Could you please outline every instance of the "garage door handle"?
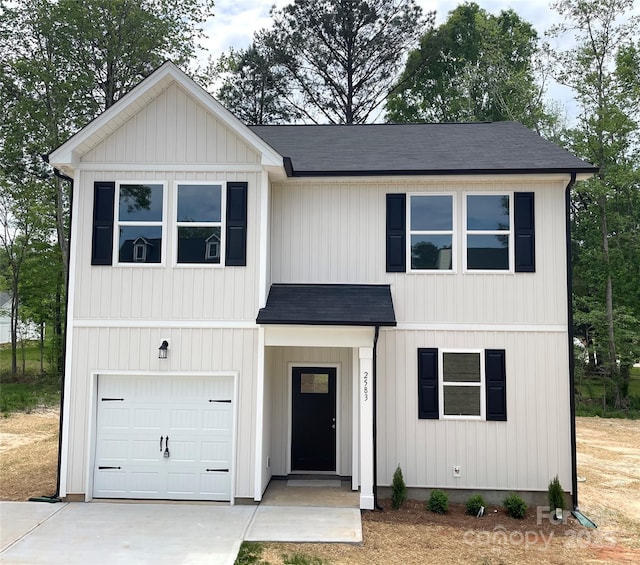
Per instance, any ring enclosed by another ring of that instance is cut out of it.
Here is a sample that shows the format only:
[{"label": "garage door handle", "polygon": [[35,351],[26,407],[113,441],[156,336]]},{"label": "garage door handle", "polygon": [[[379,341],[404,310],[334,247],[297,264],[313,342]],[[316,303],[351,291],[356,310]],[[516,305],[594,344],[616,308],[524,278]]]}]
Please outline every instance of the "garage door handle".
[{"label": "garage door handle", "polygon": [[229,469],[221,469],[207,468],[206,471],[209,472],[229,472]]},{"label": "garage door handle", "polygon": [[211,403],[215,402],[216,403],[229,403],[233,402],[229,399],[230,400],[223,400],[209,399],[210,404]]},{"label": "garage door handle", "polygon": [[115,469],[119,470],[122,468],[119,466],[99,466],[98,469],[101,470],[111,470]]}]

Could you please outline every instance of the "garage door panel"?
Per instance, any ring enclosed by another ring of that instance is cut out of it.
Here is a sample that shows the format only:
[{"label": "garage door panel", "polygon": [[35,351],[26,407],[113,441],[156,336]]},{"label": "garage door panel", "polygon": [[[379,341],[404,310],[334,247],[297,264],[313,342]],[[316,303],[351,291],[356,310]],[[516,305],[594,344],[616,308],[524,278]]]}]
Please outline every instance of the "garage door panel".
[{"label": "garage door panel", "polygon": [[230,431],[232,427],[232,415],[231,404],[224,406],[220,406],[216,408],[204,410],[202,416],[202,429],[208,431],[216,431],[218,430],[226,432]]},{"label": "garage door panel", "polygon": [[227,441],[221,441],[217,442],[211,441],[203,441],[201,445],[201,460],[204,462],[213,462],[228,465],[230,461],[230,457],[231,453],[230,446]]},{"label": "garage door panel", "polygon": [[157,462],[162,457],[162,453],[159,448],[159,438],[153,437],[155,438],[131,440],[131,447],[132,449],[130,459],[135,462]]},{"label": "garage door panel", "polygon": [[129,473],[129,491],[133,497],[147,497],[157,495],[161,490],[161,478],[160,473],[151,471],[144,472],[138,471]]},{"label": "garage door panel", "polygon": [[[170,427],[171,431],[186,430],[198,430],[202,427],[201,420],[201,410],[192,408],[179,408],[170,410]],[[197,402],[201,403],[201,400]]]},{"label": "garage door panel", "polygon": [[[98,416],[94,497],[125,498],[203,500],[230,500],[233,417],[232,397],[233,393],[233,377],[151,377],[101,376],[98,382]],[[167,438],[169,445],[169,457],[164,457]],[[99,469],[105,467],[121,467],[117,470]],[[220,476],[207,472],[207,468],[215,470]],[[163,437],[163,449],[159,446]]]},{"label": "garage door panel", "polygon": [[133,411],[133,427],[139,430],[151,430],[159,432],[162,426],[162,409],[135,408]]},{"label": "garage door panel", "polygon": [[211,499],[227,500],[231,499],[228,494],[230,491],[230,473],[220,472],[209,472],[200,474],[200,481],[199,490]]},{"label": "garage door panel", "polygon": [[[129,416],[129,408],[123,407],[104,407],[102,410],[102,429],[106,431],[111,430],[118,430],[127,429],[130,427]],[[104,403],[104,401],[100,401],[99,402]]]}]

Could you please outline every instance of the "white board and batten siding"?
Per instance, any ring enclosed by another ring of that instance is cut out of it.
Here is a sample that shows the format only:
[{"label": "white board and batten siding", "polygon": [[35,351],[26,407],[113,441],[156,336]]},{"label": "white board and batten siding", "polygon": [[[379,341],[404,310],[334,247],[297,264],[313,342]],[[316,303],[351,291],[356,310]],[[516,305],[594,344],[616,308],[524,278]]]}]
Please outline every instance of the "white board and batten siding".
[{"label": "white board and batten siding", "polygon": [[[259,254],[260,242],[259,237],[260,173],[231,173],[157,172],[114,171],[93,172],[83,171],[79,174],[84,189],[77,191],[78,207],[76,254],[76,279],[80,284],[75,286],[73,312],[75,320],[139,319],[192,320],[197,322],[208,320],[254,322],[258,306]],[[171,216],[175,207],[175,184],[179,181],[248,181],[248,206],[247,265],[240,268],[226,268],[214,266],[180,265],[176,267],[172,254],[175,250],[176,228]],[[100,180],[166,182],[168,191],[162,244],[165,248],[166,259],[164,264],[131,264],[107,267],[91,267],[93,183]]]},{"label": "white board and batten siding", "polygon": [[[416,178],[346,179],[296,179],[274,185],[272,198],[271,279],[273,283],[358,283],[391,284],[396,317],[399,323],[484,324],[514,323],[535,325],[566,324],[566,293],[564,188],[569,178],[496,177],[488,179],[480,177]],[[462,267],[462,199],[465,193],[505,193],[515,191],[531,191],[535,192],[536,230],[536,273],[464,273]],[[390,193],[439,193],[455,194],[456,230],[458,236],[457,273],[385,273],[385,194]]]},{"label": "white board and batten siding", "polygon": [[[378,455],[380,484],[390,484],[396,465],[400,464],[407,484],[415,487],[539,491],[545,490],[556,473],[565,489],[571,486],[571,454],[567,332],[497,331],[451,331],[383,330],[378,343]],[[507,421],[481,421],[448,419],[428,420],[418,418],[417,382],[417,348],[432,347],[448,349],[504,349],[506,357]],[[453,477],[453,466],[461,467],[460,477]]]},{"label": "white board and batten siding", "polygon": [[[271,213],[271,280],[275,283],[363,283],[390,284],[398,327],[381,330],[378,346],[378,484],[390,484],[395,467],[400,464],[409,487],[541,491],[557,473],[565,489],[571,485],[571,458],[568,359],[564,190],[569,176],[508,176],[484,177],[345,179],[296,179],[274,184]],[[469,350],[504,349],[506,358],[507,422],[454,419],[426,420],[418,419],[417,348]],[[466,193],[511,193],[515,191],[535,192],[536,273],[476,273],[463,271],[463,198]],[[458,245],[455,273],[385,273],[386,197],[387,193],[446,193],[455,195],[455,235]],[[453,478],[453,466],[461,467],[461,477]],[[318,241],[322,241],[322,252],[317,252]]]},{"label": "white board and batten siding", "polygon": [[115,375],[98,375],[96,450],[93,484],[93,496],[97,498],[204,500],[229,501],[232,495],[233,457],[233,416],[234,376],[202,377],[159,375],[147,376]]},{"label": "white board and batten siding", "polygon": [[168,164],[214,165],[245,164],[260,164],[260,154],[201,104],[176,84],[173,83],[103,141],[82,156],[81,161],[83,167],[89,168],[91,164],[120,163],[152,165],[159,169]]},{"label": "white board and batten siding", "polygon": [[[115,447],[123,439],[103,442],[110,419],[97,401],[105,386],[130,380],[135,402],[128,412],[125,435],[137,438],[144,428],[167,427],[175,430],[175,449],[168,463],[163,457],[147,496],[170,498],[254,497],[254,449],[246,447],[255,445],[256,372],[258,333],[254,320],[258,309],[260,272],[260,208],[266,177],[262,170],[260,153],[195,98],[172,82],[88,150],[86,144],[75,174],[71,283],[73,302],[70,306],[71,322],[64,439],[68,445],[63,467],[63,486],[68,494],[115,496],[121,478],[108,485],[93,472],[99,466],[111,466],[109,459],[135,460],[137,449],[128,444],[119,453]],[[164,261],[160,264],[91,267],[93,188],[96,181],[162,182],[166,188],[163,215]],[[183,181],[220,183],[247,181],[247,266],[239,268],[175,264],[176,214],[176,184]],[[172,475],[168,470],[179,456],[186,462],[218,460],[204,440],[178,445],[179,428],[189,428],[197,437],[215,415],[191,406],[189,386],[214,387],[232,375],[237,389],[232,408],[234,445],[246,446],[230,455],[232,464],[224,485],[196,477],[193,470]],[[149,404],[138,393],[152,384],[154,399],[171,393],[175,410],[160,401]],[[144,497],[134,479],[136,470],[119,489],[133,498]],[[168,360],[158,360],[158,347],[165,338],[170,343]],[[152,447],[144,438],[136,444],[144,452]],[[154,443],[159,455],[159,434]],[[174,395],[176,386],[182,393]]]},{"label": "white board and batten siding", "polygon": [[[99,465],[112,465],[101,460],[99,437],[101,422],[100,415],[101,379],[115,379],[112,383],[137,382],[141,392],[134,391],[134,408],[127,417],[131,419],[138,409],[140,415],[156,411],[164,426],[172,426],[171,417],[206,418],[190,404],[195,391],[200,386],[205,396],[223,384],[228,387],[230,377],[236,383],[232,405],[234,445],[254,445],[256,392],[256,374],[258,329],[241,329],[105,327],[75,327],[73,334],[73,361],[70,375],[74,382],[67,397],[68,453],[66,468],[66,493],[90,495],[103,487],[95,483],[95,471]],[[253,498],[255,450],[243,448],[234,450],[228,481],[234,481],[230,491],[237,497]],[[144,393],[148,389],[152,398],[161,398],[171,391],[173,406],[180,406],[181,412],[172,412],[162,403],[145,405]],[[170,341],[168,359],[158,359],[158,345],[164,337]],[[159,453],[159,438],[163,432],[153,442]],[[212,499],[207,495],[202,495],[202,499]],[[137,433],[134,426],[130,431]]]}]

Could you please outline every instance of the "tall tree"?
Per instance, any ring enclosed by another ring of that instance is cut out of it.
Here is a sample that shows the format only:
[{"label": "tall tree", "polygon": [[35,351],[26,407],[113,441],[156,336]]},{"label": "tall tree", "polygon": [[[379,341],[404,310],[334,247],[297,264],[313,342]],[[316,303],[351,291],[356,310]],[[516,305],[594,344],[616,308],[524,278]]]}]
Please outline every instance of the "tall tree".
[{"label": "tall tree", "polygon": [[59,247],[64,276],[51,275],[52,279],[60,280],[59,301],[53,326],[62,331],[64,289],[68,260],[69,185],[53,175],[41,158],[96,116],[114,103],[165,59],[170,58],[184,64],[194,55],[202,23],[210,14],[214,0],[84,0],[32,0],[28,2],[0,1],[0,92],[3,101],[0,116],[0,181],[30,189],[34,200],[43,199],[41,218],[50,220],[48,226]]},{"label": "tall tree", "polygon": [[281,68],[272,64],[272,56],[258,33],[255,41],[248,49],[232,50],[223,55],[216,62],[209,65],[207,72],[209,83],[218,80],[221,84],[216,93],[218,100],[233,111],[234,115],[246,124],[265,124],[288,123],[297,119],[300,114],[286,101],[291,88],[287,76]]},{"label": "tall tree", "polygon": [[387,120],[392,122],[425,121],[440,122],[517,120],[535,129],[547,119],[542,101],[543,89],[535,80],[534,62],[538,49],[538,36],[532,25],[522,19],[512,10],[501,11],[496,17],[472,2],[467,2],[451,11],[446,21],[437,28],[430,30],[421,38],[420,47],[410,53],[405,69],[387,103]]},{"label": "tall tree", "polygon": [[[361,123],[370,120],[380,108],[396,78],[405,53],[414,45],[423,31],[425,22],[421,8],[412,0],[297,0],[281,9],[272,9],[273,30],[261,36],[273,55],[273,61],[287,76],[291,89],[286,101],[307,120],[314,122],[347,123]],[[431,13],[427,19],[433,21]]]},{"label": "tall tree", "polygon": [[593,179],[577,185],[574,193],[575,287],[576,317],[585,340],[596,345],[599,355],[599,371],[610,377],[613,385],[615,407],[622,407],[628,394],[629,367],[640,355],[640,175],[639,119],[640,115],[640,70],[637,39],[640,35],[640,18],[631,15],[633,0],[611,0],[605,3],[595,0],[563,0],[553,5],[563,22],[550,30],[552,37],[572,32],[576,42],[573,49],[552,52],[556,63],[556,79],[574,90],[580,112],[576,127],[569,131],[568,139],[572,150],[598,166],[601,170]]}]

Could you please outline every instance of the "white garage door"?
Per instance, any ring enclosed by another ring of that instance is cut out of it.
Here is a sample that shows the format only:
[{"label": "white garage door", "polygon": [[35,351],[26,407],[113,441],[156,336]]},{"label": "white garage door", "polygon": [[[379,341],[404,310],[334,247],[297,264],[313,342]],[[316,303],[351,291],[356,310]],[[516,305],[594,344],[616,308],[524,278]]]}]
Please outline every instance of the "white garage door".
[{"label": "white garage door", "polygon": [[98,377],[96,457],[94,475],[94,497],[111,498],[197,500],[229,501],[231,496],[233,417],[233,377],[145,376],[105,376]]}]

